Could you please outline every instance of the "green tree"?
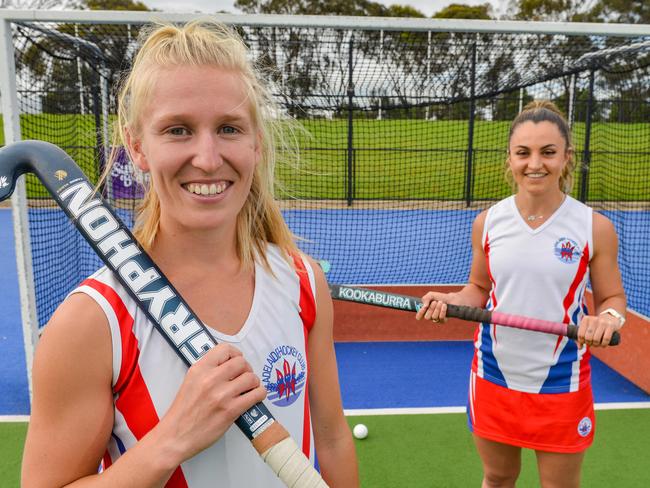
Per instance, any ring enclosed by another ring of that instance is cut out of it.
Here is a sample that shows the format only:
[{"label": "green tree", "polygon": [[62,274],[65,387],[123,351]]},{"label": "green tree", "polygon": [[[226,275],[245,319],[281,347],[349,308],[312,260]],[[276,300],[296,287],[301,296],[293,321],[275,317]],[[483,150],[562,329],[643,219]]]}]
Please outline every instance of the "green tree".
[{"label": "green tree", "polygon": [[422,18],[426,17],[423,13],[411,6],[403,5],[391,5],[387,8],[386,12],[386,16],[391,17],[401,17],[418,18]]},{"label": "green tree", "polygon": [[[567,73],[576,68],[579,58],[584,54],[593,50],[595,40],[586,36],[536,35],[531,37],[526,41],[531,48],[521,53],[528,58],[520,60],[520,68],[524,65],[530,74],[531,81],[537,80],[555,80],[552,86],[554,91],[546,96],[557,104],[559,108],[567,112],[570,103],[569,96],[571,92],[572,76]],[[510,0],[507,17],[514,20],[558,22],[575,22],[590,21],[591,17],[590,11],[599,0]]]},{"label": "green tree", "polygon": [[234,6],[246,13],[251,13],[305,15],[331,15],[362,16],[386,16],[388,8],[379,3],[368,0],[271,0],[264,1],[252,0],[235,0]]},{"label": "green tree", "polygon": [[[433,117],[445,119],[468,119],[472,92],[472,66],[475,70],[474,89],[474,97],[480,97],[484,86],[498,86],[496,82],[508,63],[507,53],[496,51],[490,48],[491,38],[480,34],[456,32],[448,33],[443,32],[432,35],[430,63],[434,78],[430,82],[435,83],[434,90],[436,97],[444,102],[433,107]],[[487,3],[474,6],[456,3],[449,5],[431,16],[437,19],[456,19],[489,20],[493,19],[491,4]],[[486,76],[492,79],[491,84],[486,83]]]},{"label": "green tree", "polygon": [[458,4],[454,3],[447,6],[432,16],[434,18],[461,19],[492,20],[492,7],[490,3],[485,3],[480,5],[472,6],[464,4]]},{"label": "green tree", "polygon": [[[138,26],[131,26],[114,24],[60,24],[56,27],[50,26],[33,27],[21,26],[17,28],[26,41],[21,49],[17,49],[17,69],[44,93],[41,99],[42,111],[49,113],[78,113],[99,110],[99,95],[102,76],[106,81],[105,85],[112,87],[116,82],[125,59],[128,59],[138,33]],[[96,10],[134,10],[145,11],[149,9],[142,2],[129,0],[87,0],[76,4],[81,8]]]},{"label": "green tree", "polygon": [[84,3],[86,8],[90,10],[103,10],[126,11],[148,11],[150,10],[143,2],[130,0],[85,0]]},{"label": "green tree", "polygon": [[[352,32],[341,29],[328,29],[321,31],[310,29],[286,28],[282,29],[260,28],[243,30],[244,38],[248,35],[255,36],[255,42],[260,50],[258,60],[273,74],[278,93],[285,97],[286,105],[291,113],[298,116],[308,112],[315,115],[329,109],[335,113],[348,110],[347,93],[350,70],[358,70],[358,63],[377,63],[379,59],[386,68],[402,58],[409,58],[409,54],[393,50],[393,43],[400,38],[400,33],[369,31]],[[306,15],[386,16],[397,17],[425,17],[422,13],[408,6],[394,5],[387,7],[377,2],[366,0],[236,0],[235,7],[247,13],[260,13]],[[365,99],[355,98],[359,103],[368,104],[368,97],[375,97],[376,102],[393,82],[378,79],[378,74],[374,79],[356,83],[355,94],[364,93]],[[350,46],[353,54],[353,67],[349,65]],[[384,69],[388,79],[395,73],[389,69]]]},{"label": "green tree", "polygon": [[588,14],[593,7],[599,0],[510,0],[507,11],[507,16],[512,19],[517,20],[568,22],[583,21],[588,20]]},{"label": "green tree", "polygon": [[[646,50],[640,50],[634,53],[611,54],[610,56],[595,57],[592,69],[596,70],[596,91],[607,95],[607,100],[600,99],[598,103],[594,103],[592,116],[594,120],[609,120],[621,122],[647,121],[647,101],[650,97],[650,86],[647,75],[650,58]],[[511,0],[508,13],[511,19],[528,20],[588,22],[650,23],[650,2],[645,0]],[[539,62],[551,73],[563,65],[568,67],[575,66],[578,57],[587,52],[592,52],[596,54],[600,51],[630,44],[629,38],[611,36],[600,38],[548,36],[548,49],[544,50],[544,56],[537,56]],[[564,107],[568,106],[568,88],[571,78],[566,75],[563,79],[565,91],[556,95],[555,99],[559,106]],[[585,88],[576,90],[576,115],[579,119],[578,107],[586,105],[588,94]],[[583,72],[582,79],[586,78],[587,74]]]},{"label": "green tree", "polygon": [[610,22],[621,23],[644,24],[650,24],[650,3],[646,0],[599,0],[593,7],[589,14],[589,20],[597,22]]}]

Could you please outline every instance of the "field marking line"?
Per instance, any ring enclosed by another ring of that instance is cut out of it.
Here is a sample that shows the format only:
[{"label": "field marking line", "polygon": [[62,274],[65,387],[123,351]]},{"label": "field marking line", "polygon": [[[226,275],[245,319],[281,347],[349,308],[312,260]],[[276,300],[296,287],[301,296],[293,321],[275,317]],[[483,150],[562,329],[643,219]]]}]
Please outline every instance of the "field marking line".
[{"label": "field marking line", "polygon": [[29,415],[0,415],[0,423],[22,422],[29,422]]},{"label": "field marking line", "polygon": [[384,415],[410,415],[433,414],[465,413],[467,407],[459,407],[453,406],[451,407],[433,407],[411,408],[389,408],[367,409],[345,409],[344,412],[345,416],[361,416]]},{"label": "field marking line", "polygon": [[621,402],[599,403],[595,404],[595,410],[608,410],[641,409],[650,409],[650,401],[648,402]]},{"label": "field marking line", "polygon": [[[433,407],[411,408],[388,408],[366,409],[344,409],[345,416],[363,416],[386,415],[411,415],[434,414],[465,413],[467,408],[463,406],[451,406],[447,407]],[[646,402],[619,402],[599,403],[595,404],[595,410],[621,410],[644,409],[650,409],[650,401]]]},{"label": "field marking line", "polygon": [[[436,414],[465,413],[467,407],[461,406],[451,406],[447,407],[432,407],[410,408],[388,408],[366,409],[344,409],[345,416],[362,416],[385,415],[411,415]],[[650,401],[648,402],[619,402],[599,403],[595,404],[595,410],[621,410],[644,409],[650,409]],[[29,422],[29,415],[0,415],[0,423],[19,422]]]}]

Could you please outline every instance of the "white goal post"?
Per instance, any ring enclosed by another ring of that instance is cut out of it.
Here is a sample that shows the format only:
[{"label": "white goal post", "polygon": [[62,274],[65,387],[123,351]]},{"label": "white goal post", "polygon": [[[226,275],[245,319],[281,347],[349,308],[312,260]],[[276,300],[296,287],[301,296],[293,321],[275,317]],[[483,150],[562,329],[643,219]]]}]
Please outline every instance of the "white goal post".
[{"label": "white goal post", "polygon": [[[599,36],[629,38],[650,37],[650,25],[505,21],[460,20],[452,19],[389,18],[322,16],[249,15],[218,14],[211,17],[231,25],[257,27],[333,29],[357,31],[380,31],[383,45],[384,32],[401,31],[428,33],[449,33],[506,34],[512,33],[575,36]],[[144,24],[157,21],[183,22],[206,17],[206,15],[156,12],[0,10],[0,92],[4,125],[4,142],[8,144],[21,140],[21,126],[14,56],[13,33],[15,25],[33,22],[45,23],[114,24],[133,25]],[[31,397],[31,368],[34,348],[38,340],[39,328],[37,312],[26,194],[24,178],[21,178],[12,197],[13,220],[21,302],[22,324]],[[103,139],[107,141],[108,93],[104,78],[102,82],[102,99]],[[383,118],[381,104],[378,118]],[[430,71],[427,58],[426,72]],[[574,84],[571,88],[573,98]]]}]

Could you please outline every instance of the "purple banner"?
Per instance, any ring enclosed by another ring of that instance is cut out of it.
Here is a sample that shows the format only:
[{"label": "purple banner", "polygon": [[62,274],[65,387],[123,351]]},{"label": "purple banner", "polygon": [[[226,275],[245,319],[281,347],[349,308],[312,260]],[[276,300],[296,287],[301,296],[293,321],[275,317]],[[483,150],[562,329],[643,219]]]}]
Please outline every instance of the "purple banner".
[{"label": "purple banner", "polygon": [[133,168],[127,152],[123,148],[119,149],[110,174],[110,182],[113,199],[141,199],[144,195],[144,187],[136,180]]}]

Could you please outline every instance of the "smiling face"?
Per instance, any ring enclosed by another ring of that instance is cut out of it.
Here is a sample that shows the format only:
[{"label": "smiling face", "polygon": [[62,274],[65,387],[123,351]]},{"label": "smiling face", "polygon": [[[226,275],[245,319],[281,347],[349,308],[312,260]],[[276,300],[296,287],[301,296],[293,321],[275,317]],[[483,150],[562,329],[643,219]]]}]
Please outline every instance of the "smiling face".
[{"label": "smiling face", "polygon": [[509,146],[509,165],[519,192],[526,192],[537,195],[552,192],[560,191],[560,179],[567,163],[570,153],[566,141],[557,125],[548,121],[537,122],[527,121],[517,125],[511,136]]},{"label": "smiling face", "polygon": [[237,73],[211,66],[179,66],[171,68],[158,68],[152,76],[153,86],[140,118],[137,133],[127,133],[129,150],[135,164],[143,171],[150,173],[151,181],[160,201],[161,216],[160,220],[161,228],[173,232],[229,228],[234,233],[237,217],[249,194],[256,165],[260,157],[259,137],[251,114],[250,105],[242,78]]}]

